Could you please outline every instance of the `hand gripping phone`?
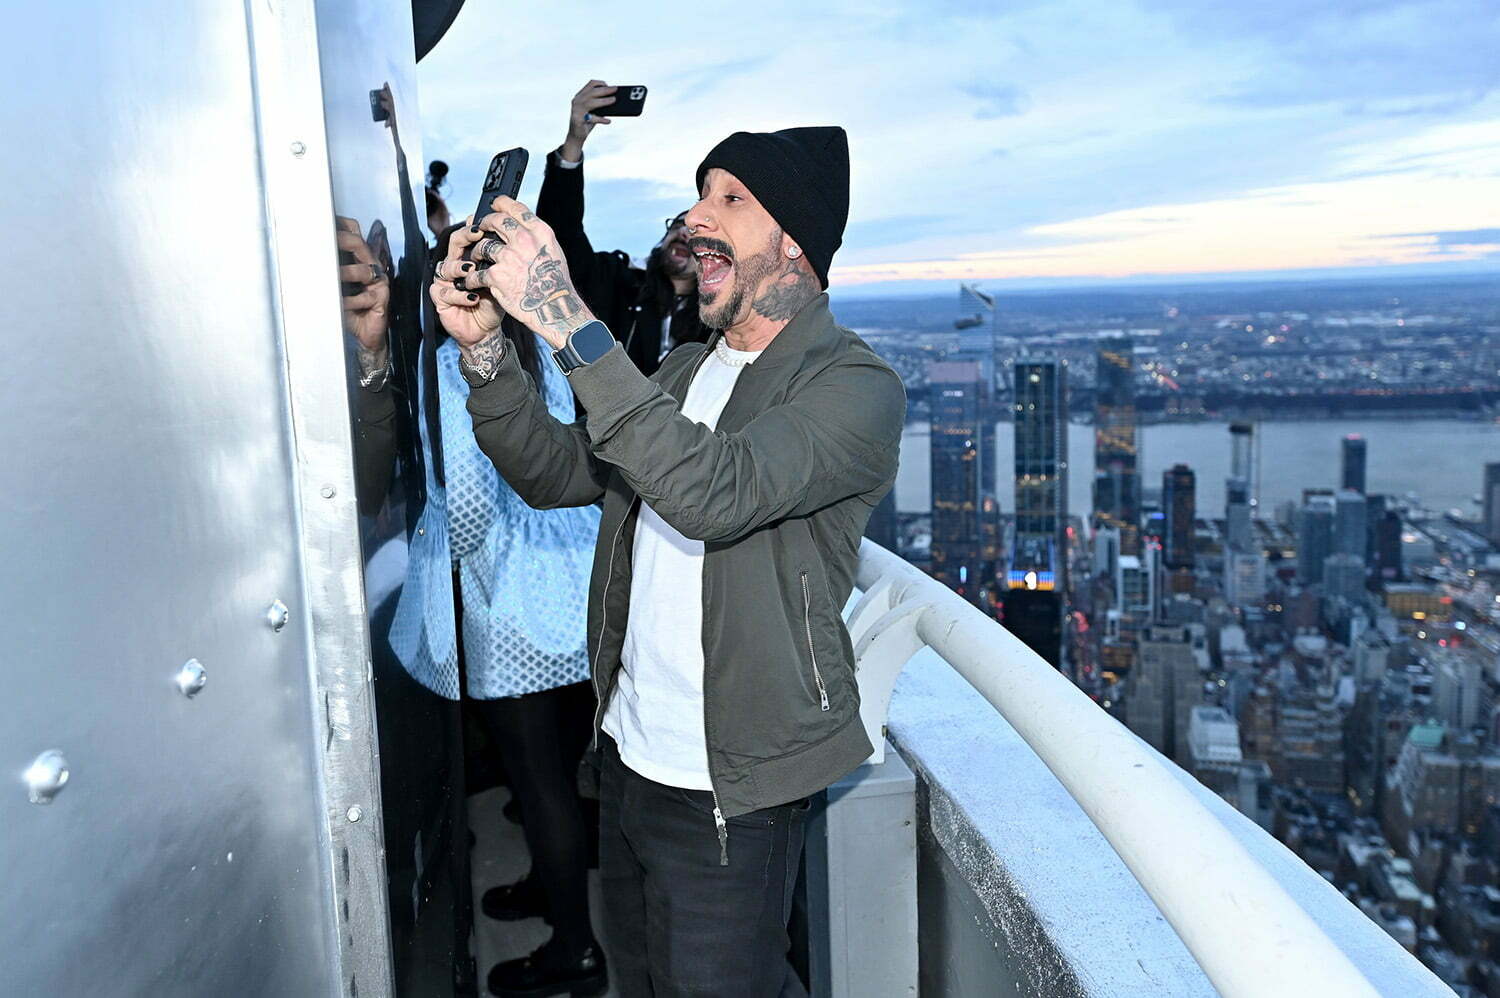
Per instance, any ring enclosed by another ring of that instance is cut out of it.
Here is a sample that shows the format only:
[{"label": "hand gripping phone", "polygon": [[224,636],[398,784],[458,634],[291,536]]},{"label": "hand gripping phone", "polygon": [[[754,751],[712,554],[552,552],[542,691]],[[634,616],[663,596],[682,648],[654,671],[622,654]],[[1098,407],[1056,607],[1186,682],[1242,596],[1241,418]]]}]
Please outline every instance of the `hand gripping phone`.
[{"label": "hand gripping phone", "polygon": [[483,190],[473,217],[473,224],[477,225],[482,219],[493,212],[490,204],[499,196],[517,197],[529,158],[529,154],[526,149],[518,147],[498,154],[492,160],[484,179]]},{"label": "hand gripping phone", "polygon": [[613,103],[597,109],[591,113],[596,117],[624,117],[641,115],[647,94],[647,87],[640,85],[617,85]]}]

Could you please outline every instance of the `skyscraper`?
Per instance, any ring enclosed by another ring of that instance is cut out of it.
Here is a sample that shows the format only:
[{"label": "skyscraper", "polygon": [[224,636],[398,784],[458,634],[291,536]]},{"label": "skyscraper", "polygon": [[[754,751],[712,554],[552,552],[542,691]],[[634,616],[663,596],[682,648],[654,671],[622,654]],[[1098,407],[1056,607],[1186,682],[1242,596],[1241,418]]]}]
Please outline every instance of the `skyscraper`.
[{"label": "skyscraper", "polygon": [[1164,473],[1162,499],[1166,520],[1163,540],[1165,549],[1164,564],[1169,569],[1191,569],[1194,563],[1194,527],[1196,515],[1195,478],[1193,471],[1185,464],[1178,464]]},{"label": "skyscraper", "polygon": [[973,285],[961,284],[959,294],[959,316],[955,321],[954,325],[959,334],[958,350],[960,357],[950,359],[972,359],[980,362],[982,375],[988,390],[993,387],[995,371],[995,349],[994,336],[996,312],[994,296],[983,291]]},{"label": "skyscraper", "polygon": [[1139,443],[1133,381],[1134,371],[1133,344],[1129,338],[1116,336],[1101,340],[1098,349],[1095,418],[1094,529],[1113,528],[1120,531],[1122,554],[1139,554],[1140,490],[1138,468]]},{"label": "skyscraper", "polygon": [[1254,504],[1254,429],[1251,423],[1238,422],[1230,424],[1232,455],[1231,474],[1226,483],[1226,542],[1231,550],[1249,552],[1254,548],[1252,519]]},{"label": "skyscraper", "polygon": [[1369,515],[1371,523],[1371,566],[1376,578],[1382,581],[1396,581],[1402,579],[1402,522],[1400,514],[1393,506],[1388,496],[1380,495],[1370,497]]},{"label": "skyscraper", "polygon": [[1325,560],[1333,553],[1333,537],[1335,514],[1335,503],[1331,496],[1314,494],[1307,497],[1300,512],[1298,555],[1298,576],[1303,585],[1319,584],[1323,581]]},{"label": "skyscraper", "polygon": [[1061,591],[1066,588],[1067,449],[1066,368],[1061,359],[1047,354],[1022,357],[1014,363],[1015,513],[1007,572],[1003,615],[1008,628],[1055,666],[1061,663]]},{"label": "skyscraper", "polygon": [[1349,434],[1342,439],[1342,488],[1364,493],[1366,489],[1367,444],[1364,438],[1357,434]]},{"label": "skyscraper", "polygon": [[1483,508],[1483,529],[1486,536],[1492,543],[1500,544],[1500,463],[1487,463],[1484,469],[1482,500]]},{"label": "skyscraper", "polygon": [[983,577],[986,570],[981,550],[985,541],[980,515],[993,473],[988,464],[993,454],[986,411],[982,364],[976,359],[932,362],[929,366],[931,407],[930,468],[932,511],[931,571],[935,578],[977,603],[980,589],[992,587]]},{"label": "skyscraper", "polygon": [[1346,488],[1338,493],[1336,500],[1334,552],[1354,556],[1363,564],[1368,557],[1369,522],[1366,497],[1360,492]]}]

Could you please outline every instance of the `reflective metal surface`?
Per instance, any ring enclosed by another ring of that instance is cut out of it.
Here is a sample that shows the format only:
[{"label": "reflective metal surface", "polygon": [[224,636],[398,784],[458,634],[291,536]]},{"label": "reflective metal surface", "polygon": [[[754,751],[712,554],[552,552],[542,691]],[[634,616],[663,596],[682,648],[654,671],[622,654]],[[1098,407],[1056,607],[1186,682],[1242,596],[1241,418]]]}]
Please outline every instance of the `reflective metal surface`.
[{"label": "reflective metal surface", "polygon": [[[0,770],[14,791],[0,796],[0,924],[6,928],[0,995],[320,995],[342,991],[316,703],[309,635],[274,634],[263,618],[269,594],[281,594],[298,620],[308,600],[299,533],[298,467],[318,461],[292,433],[268,221],[246,5],[78,0],[9,24],[0,58],[0,192],[6,240],[0,246],[0,324],[7,346],[0,384],[8,415],[0,423],[0,548],[6,564],[0,575]],[[46,791],[29,767],[43,749],[63,749],[72,777],[48,808],[29,805],[27,791]],[[190,656],[212,665],[213,685],[190,701],[168,681]],[[336,291],[321,277],[333,338],[338,336]],[[65,259],[72,278],[44,276],[43,258]]]},{"label": "reflective metal surface", "polygon": [[[340,272],[346,315],[342,368],[353,416],[354,502],[358,510],[380,761],[379,813],[372,810],[373,800],[349,800],[341,813],[343,834],[383,834],[395,987],[400,994],[450,994],[455,968],[467,955],[468,922],[460,913],[468,896],[467,835],[463,817],[462,749],[451,566],[446,540],[435,410],[434,340],[424,338],[423,313],[428,257],[423,160],[410,0],[317,0],[318,49],[334,213],[324,223],[356,236],[343,262],[363,277]],[[360,350],[376,346],[389,351],[390,381],[372,396],[359,363]],[[384,330],[361,323],[359,304],[371,289],[386,297]]]}]

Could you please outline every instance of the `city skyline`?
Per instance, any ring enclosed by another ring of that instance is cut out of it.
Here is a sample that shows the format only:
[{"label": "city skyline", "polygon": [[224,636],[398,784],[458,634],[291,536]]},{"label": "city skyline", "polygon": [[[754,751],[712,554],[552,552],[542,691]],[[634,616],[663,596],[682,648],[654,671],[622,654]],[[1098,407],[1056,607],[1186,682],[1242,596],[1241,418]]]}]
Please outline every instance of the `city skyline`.
[{"label": "city skyline", "polygon": [[[492,152],[526,144],[536,161],[561,140],[570,96],[589,75],[651,87],[645,116],[599,128],[589,143],[590,229],[596,243],[642,255],[653,241],[652,222],[687,205],[697,160],[724,132],[836,121],[849,129],[853,162],[851,221],[833,276],[834,288],[851,294],[920,289],[925,281],[1055,281],[1219,274],[1493,271],[1500,260],[1500,95],[1489,53],[1500,45],[1500,28],[1478,0],[1320,6],[1200,4],[1044,4],[988,13],[940,2],[890,11],[838,4],[817,11],[772,4],[734,26],[732,47],[668,10],[648,10],[607,32],[562,30],[592,15],[573,5],[511,11],[504,24],[491,24],[472,6],[420,70],[425,156],[449,161],[457,210],[463,211]],[[817,89],[798,85],[809,65],[819,65]],[[502,75],[474,72],[506,52]],[[917,49],[943,52],[943,59],[912,60]],[[533,197],[540,171],[534,169],[522,193]]]}]

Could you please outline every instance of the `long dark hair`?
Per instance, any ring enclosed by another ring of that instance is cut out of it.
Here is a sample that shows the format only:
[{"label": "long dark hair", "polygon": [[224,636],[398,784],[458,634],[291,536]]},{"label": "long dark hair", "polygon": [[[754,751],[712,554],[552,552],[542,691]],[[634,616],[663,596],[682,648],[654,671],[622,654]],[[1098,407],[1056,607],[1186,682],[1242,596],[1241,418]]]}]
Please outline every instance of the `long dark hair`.
[{"label": "long dark hair", "polygon": [[[542,383],[542,355],[536,344],[537,337],[529,330],[506,314],[502,319],[501,328],[523,369],[529,374],[540,391]],[[464,226],[460,223],[450,226],[439,234],[431,259],[433,264],[446,258],[452,234]],[[438,323],[440,336],[446,334]]]}]

